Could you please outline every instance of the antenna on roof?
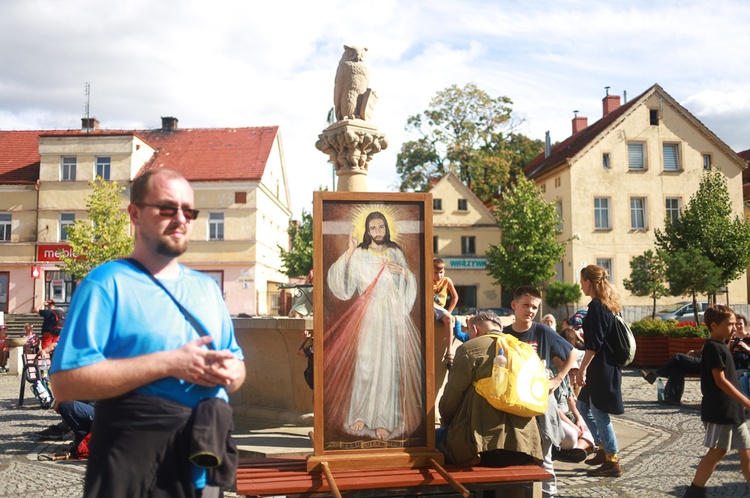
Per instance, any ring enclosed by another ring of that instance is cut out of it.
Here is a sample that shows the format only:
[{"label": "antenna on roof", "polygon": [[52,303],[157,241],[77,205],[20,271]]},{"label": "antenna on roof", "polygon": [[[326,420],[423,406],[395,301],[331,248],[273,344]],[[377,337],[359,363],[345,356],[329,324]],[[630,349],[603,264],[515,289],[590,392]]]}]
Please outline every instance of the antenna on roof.
[{"label": "antenna on roof", "polygon": [[[85,82],[85,88],[84,92],[86,99],[84,106],[84,114],[86,119],[86,123],[90,123],[90,115],[89,117],[90,109],[90,84],[89,82]],[[89,128],[87,128],[88,132]]]}]

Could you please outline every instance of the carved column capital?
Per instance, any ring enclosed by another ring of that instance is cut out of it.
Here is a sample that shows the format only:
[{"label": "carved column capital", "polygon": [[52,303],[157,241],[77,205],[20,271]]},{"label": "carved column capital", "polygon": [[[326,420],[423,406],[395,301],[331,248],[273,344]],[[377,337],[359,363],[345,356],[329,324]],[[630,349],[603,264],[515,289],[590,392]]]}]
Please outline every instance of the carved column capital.
[{"label": "carved column capital", "polygon": [[366,191],[366,177],[371,159],[373,155],[387,148],[388,143],[384,134],[378,132],[376,127],[363,120],[355,119],[339,121],[330,126],[320,135],[316,144],[317,149],[329,155],[329,162],[334,164],[336,173],[339,178],[337,191]]}]

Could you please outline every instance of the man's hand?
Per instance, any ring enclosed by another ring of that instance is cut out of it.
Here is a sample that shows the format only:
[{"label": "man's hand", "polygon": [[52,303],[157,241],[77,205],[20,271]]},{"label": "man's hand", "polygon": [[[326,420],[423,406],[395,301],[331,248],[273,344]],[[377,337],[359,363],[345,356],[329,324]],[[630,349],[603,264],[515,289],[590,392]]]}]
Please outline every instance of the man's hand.
[{"label": "man's hand", "polygon": [[585,380],[586,374],[586,369],[580,368],[576,374],[575,379],[575,384],[581,387],[585,386],[586,384]]},{"label": "man's hand", "polygon": [[170,375],[174,377],[206,387],[214,387],[218,385],[227,386],[239,378],[239,360],[229,350],[215,351],[201,347],[208,344],[214,339],[210,336],[205,336],[188,343],[173,352],[170,356],[172,360],[170,367]]},{"label": "man's hand", "polygon": [[348,247],[346,253],[347,255],[347,259],[352,255],[358,245],[358,242],[354,235],[355,228],[352,225],[352,229],[349,236]]},{"label": "man's hand", "polygon": [[555,391],[560,385],[562,383],[562,379],[558,376],[556,376],[550,379],[549,378],[550,393]]},{"label": "man's hand", "polygon": [[398,264],[388,260],[387,264],[387,268],[392,274],[406,275],[406,269],[402,266]]}]

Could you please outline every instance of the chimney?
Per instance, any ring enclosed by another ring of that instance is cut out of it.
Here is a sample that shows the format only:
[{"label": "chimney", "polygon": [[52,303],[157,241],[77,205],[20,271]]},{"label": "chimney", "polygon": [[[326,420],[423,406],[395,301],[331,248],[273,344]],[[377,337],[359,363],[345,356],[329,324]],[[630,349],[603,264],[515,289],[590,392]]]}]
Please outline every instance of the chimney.
[{"label": "chimney", "polygon": [[82,130],[85,131],[91,131],[99,129],[99,121],[95,118],[90,118],[86,117],[88,118],[82,118]]},{"label": "chimney", "polygon": [[551,138],[550,133],[548,130],[545,134],[545,158],[548,158],[551,154]]},{"label": "chimney", "polygon": [[620,95],[609,95],[609,86],[605,87],[606,94],[603,100],[603,117],[607,115],[620,107]]},{"label": "chimney", "polygon": [[572,134],[574,135],[588,127],[588,120],[586,117],[578,116],[578,112],[577,109],[574,113],[574,117],[572,121]]},{"label": "chimney", "polygon": [[173,131],[177,129],[178,119],[174,117],[163,117],[161,118],[162,122],[162,130],[165,131]]}]

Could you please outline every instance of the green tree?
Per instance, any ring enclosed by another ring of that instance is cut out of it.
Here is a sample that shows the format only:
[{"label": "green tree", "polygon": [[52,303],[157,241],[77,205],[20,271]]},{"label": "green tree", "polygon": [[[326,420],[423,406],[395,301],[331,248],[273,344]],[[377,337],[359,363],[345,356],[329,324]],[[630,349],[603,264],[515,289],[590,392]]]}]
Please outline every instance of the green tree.
[{"label": "green tree", "polygon": [[582,296],[582,293],[579,284],[571,284],[560,281],[553,281],[547,287],[545,297],[548,305],[553,308],[557,308],[564,305],[566,309],[566,316],[570,316],[569,308],[569,304],[572,303],[578,302]]},{"label": "green tree", "polygon": [[659,256],[665,261],[667,269],[666,276],[670,283],[670,291],[673,296],[690,295],[693,303],[695,323],[699,323],[698,314],[697,295],[708,293],[720,286],[723,278],[723,271],[707,257],[696,248],[688,248],[672,252],[660,251]]},{"label": "green tree", "polygon": [[630,262],[631,273],[629,279],[623,279],[623,287],[636,296],[650,296],[653,302],[652,313],[652,318],[655,318],[656,308],[656,303],[659,298],[669,294],[669,288],[665,285],[666,277],[666,265],[663,259],[658,254],[651,250],[647,250],[643,255],[633,257]]},{"label": "green tree", "polygon": [[704,257],[714,264],[721,272],[721,277],[714,287],[705,290],[714,302],[716,289],[726,285],[744,273],[750,263],[750,222],[739,215],[733,215],[731,200],[724,175],[719,170],[710,170],[702,177],[698,190],[694,193],[680,218],[673,223],[667,222],[664,230],[655,230],[656,244],[663,254],[672,254],[694,248]]},{"label": "green tree", "polygon": [[287,232],[290,236],[291,242],[291,247],[289,252],[279,245],[285,275],[291,277],[297,277],[306,276],[313,267],[313,231],[312,214],[303,209],[302,212],[302,221],[298,222],[291,220]]},{"label": "green tree", "polygon": [[512,101],[507,97],[493,98],[470,82],[462,88],[454,85],[437,93],[430,102],[430,107],[420,114],[408,117],[406,129],[420,135],[418,139],[405,142],[402,146],[397,158],[397,171],[401,179],[400,191],[429,191],[431,178],[440,177],[452,171],[482,200],[489,200],[498,192],[498,187],[506,184],[511,176],[517,176],[523,166],[543,150],[543,143],[512,132],[516,122],[512,113]]},{"label": "green tree", "polygon": [[495,214],[498,225],[502,231],[502,239],[499,245],[491,245],[487,251],[487,270],[498,285],[512,289],[522,285],[539,285],[555,275],[555,264],[560,261],[565,252],[565,243],[556,242],[556,237],[560,232],[557,227],[559,220],[554,204],[546,201],[537,185],[523,176],[519,176],[517,183],[505,191],[501,200],[496,202]]},{"label": "green tree", "polygon": [[129,217],[126,211],[121,209],[122,197],[125,187],[120,186],[117,181],[107,182],[98,177],[94,180],[89,181],[89,185],[93,190],[86,201],[88,220],[75,220],[74,225],[67,227],[67,241],[76,257],[60,255],[61,270],[73,276],[76,281],[80,281],[94,268],[108,261],[124,257],[132,252],[134,240],[129,234]]}]

